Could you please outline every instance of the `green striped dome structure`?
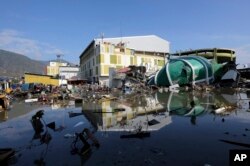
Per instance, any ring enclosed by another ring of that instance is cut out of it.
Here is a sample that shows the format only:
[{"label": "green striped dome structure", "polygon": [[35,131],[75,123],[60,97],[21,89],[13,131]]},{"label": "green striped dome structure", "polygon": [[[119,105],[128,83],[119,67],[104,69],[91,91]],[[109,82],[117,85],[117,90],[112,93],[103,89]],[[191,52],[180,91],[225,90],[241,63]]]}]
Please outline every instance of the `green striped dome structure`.
[{"label": "green striped dome structure", "polygon": [[200,56],[180,56],[182,57],[178,57],[170,59],[169,60],[156,74],[154,78],[149,84],[154,84],[158,86],[171,86],[177,84],[181,85],[190,84],[194,85],[197,83],[204,83],[208,84],[212,83],[217,76],[220,75],[223,65],[224,64],[219,64],[213,61],[208,61],[207,59]]}]

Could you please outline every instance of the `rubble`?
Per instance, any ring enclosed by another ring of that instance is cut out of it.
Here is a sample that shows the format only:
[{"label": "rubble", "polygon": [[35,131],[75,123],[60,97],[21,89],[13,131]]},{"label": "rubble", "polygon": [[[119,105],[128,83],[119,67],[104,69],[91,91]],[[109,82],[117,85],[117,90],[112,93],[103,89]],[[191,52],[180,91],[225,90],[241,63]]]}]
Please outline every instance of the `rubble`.
[{"label": "rubble", "polygon": [[[174,84],[170,86],[158,86],[155,84],[148,84],[153,77],[157,72],[153,73],[147,73],[145,66],[129,66],[122,69],[116,70],[113,73],[112,79],[110,80],[112,87],[106,85],[92,84],[82,84],[67,86],[57,86],[37,84],[24,84],[16,85],[16,88],[11,90],[9,95],[9,100],[24,100],[28,104],[34,102],[38,104],[51,105],[53,108],[66,107],[70,105],[78,105],[80,106],[84,103],[92,102],[99,103],[110,101],[125,101],[133,105],[140,105],[135,98],[140,98],[140,96],[153,94],[156,92],[164,93],[169,92],[179,93],[193,91],[193,93],[197,93],[201,92],[204,94],[210,92],[217,91],[224,88],[231,88],[238,92],[247,90],[250,86],[250,81],[245,78],[241,78],[240,73],[236,70],[235,66],[230,63],[228,65],[224,65],[225,68],[224,75],[222,75],[221,80],[217,80],[217,82],[209,84],[203,82],[194,84],[183,84],[185,85]],[[236,107],[227,106],[221,105],[223,106],[215,106],[214,113],[219,114],[229,111]],[[124,110],[124,108],[116,108],[115,112],[120,112]],[[94,112],[104,112],[108,113],[108,111],[96,110]]]},{"label": "rubble", "polygon": [[[193,125],[201,124],[198,117],[207,113],[219,117],[224,117],[219,119],[223,122],[227,119],[223,116],[235,111],[236,107],[232,103],[220,102],[223,94],[222,92],[223,88],[217,88],[213,85],[200,84],[180,86],[177,84],[172,87],[147,86],[143,81],[135,81],[137,79],[130,76],[126,78],[134,81],[123,85],[130,88],[129,90],[120,88],[111,88],[95,84],[76,85],[69,89],[58,87],[52,87],[51,92],[44,90],[38,93],[28,92],[26,97],[21,99],[27,100],[28,98],[32,99],[37,98],[36,104],[56,105],[57,104],[65,107],[72,103],[82,105],[82,110],[75,111],[75,110],[65,113],[72,120],[77,120],[71,125],[73,130],[85,128],[89,122],[78,120],[79,116],[87,116],[84,112],[90,112],[101,121],[96,122],[97,127],[100,127],[105,135],[109,131],[119,131],[119,138],[123,141],[127,140],[132,141],[151,139],[152,136],[155,136],[154,132],[167,125],[171,122],[169,118],[173,115],[180,115],[184,118],[189,119]],[[76,132],[68,130],[69,126],[67,126],[67,131],[61,134],[65,142],[73,141],[71,147],[70,151],[72,155],[76,154],[83,156],[94,150],[100,146],[98,141],[90,130],[84,130],[81,132]],[[56,129],[55,121],[47,124],[42,121],[43,111],[38,112],[32,118],[32,123],[38,139],[43,144],[47,145],[51,142],[58,141],[54,135],[50,135],[50,131],[60,131],[60,127]],[[161,156],[165,153],[164,149],[151,148],[150,151],[154,156]],[[103,126],[104,124],[108,125],[106,117],[112,119],[110,126]],[[151,99],[145,99],[149,96],[153,96],[157,103],[153,103]],[[102,106],[109,102],[111,109],[107,109]],[[137,106],[141,108],[135,111],[128,108]],[[92,103],[95,107],[88,107],[87,103]],[[38,161],[36,162],[42,162],[45,157],[45,155]],[[221,91],[215,98],[215,92]],[[111,105],[114,103],[119,103],[116,105]],[[85,110],[84,105],[87,105]],[[96,131],[96,126],[93,126]],[[100,122],[104,122],[102,125]]]},{"label": "rubble", "polygon": [[7,161],[12,157],[15,155],[15,150],[11,148],[0,148],[0,164],[3,165],[1,164],[6,165],[7,165]]}]

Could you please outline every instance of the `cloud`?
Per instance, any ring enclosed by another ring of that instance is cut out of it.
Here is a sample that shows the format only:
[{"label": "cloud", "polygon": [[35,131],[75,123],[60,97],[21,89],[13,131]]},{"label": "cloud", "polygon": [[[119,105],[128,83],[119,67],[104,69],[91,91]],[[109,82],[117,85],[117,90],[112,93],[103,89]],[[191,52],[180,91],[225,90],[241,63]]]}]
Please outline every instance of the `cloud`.
[{"label": "cloud", "polygon": [[11,51],[25,55],[33,59],[40,60],[42,60],[42,58],[51,57],[51,55],[62,54],[63,54],[63,51],[60,49],[47,43],[40,42],[32,39],[30,39],[24,36],[24,34],[18,31],[10,29],[5,29],[1,31],[0,32],[0,48],[9,51]]},{"label": "cloud", "polygon": [[235,48],[236,55],[236,59],[237,63],[243,64],[248,63],[250,63],[249,57],[250,55],[250,43],[248,44],[246,44],[239,47]]}]

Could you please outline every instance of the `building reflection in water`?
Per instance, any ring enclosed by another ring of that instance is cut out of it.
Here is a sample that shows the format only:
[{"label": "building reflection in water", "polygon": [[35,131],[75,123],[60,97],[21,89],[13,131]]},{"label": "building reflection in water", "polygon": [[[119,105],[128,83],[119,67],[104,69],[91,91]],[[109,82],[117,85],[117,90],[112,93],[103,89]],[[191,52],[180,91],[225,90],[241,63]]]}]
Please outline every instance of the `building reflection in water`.
[{"label": "building reflection in water", "polygon": [[215,110],[220,107],[231,107],[230,111],[235,111],[237,104],[238,98],[237,93],[233,91],[219,92],[198,92],[192,91],[190,92],[178,92],[180,93],[172,92],[157,92],[151,95],[141,95],[133,98],[133,99],[124,97],[123,99],[114,101],[109,100],[103,101],[100,103],[96,102],[92,103],[83,103],[83,112],[85,115],[99,131],[125,131],[129,132],[146,131],[154,131],[158,130],[172,122],[171,116],[176,115],[186,117],[190,117],[190,122],[195,125],[196,123],[196,117],[201,116],[207,114],[215,114]]},{"label": "building reflection in water", "polygon": [[[148,97],[142,95],[131,103],[131,98],[127,99],[124,99],[116,101],[111,101],[107,100],[100,103],[83,103],[83,111],[85,116],[89,118],[99,131],[117,131],[138,132],[153,131],[158,130],[164,126],[171,123],[171,118],[166,111],[163,106],[156,101],[153,96],[146,96]],[[98,112],[95,110],[99,110]]]},{"label": "building reflection in water", "polygon": [[6,121],[8,118],[8,110],[0,110],[0,123],[2,121]]}]

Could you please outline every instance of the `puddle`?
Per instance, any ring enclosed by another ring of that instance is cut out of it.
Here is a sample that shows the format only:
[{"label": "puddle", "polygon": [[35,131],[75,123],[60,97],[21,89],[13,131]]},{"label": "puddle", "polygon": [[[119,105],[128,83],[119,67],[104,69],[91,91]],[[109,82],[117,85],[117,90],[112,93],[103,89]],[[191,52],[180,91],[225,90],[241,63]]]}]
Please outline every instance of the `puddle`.
[{"label": "puddle", "polygon": [[[0,148],[12,148],[16,151],[16,155],[8,162],[13,165],[62,165],[207,165],[229,165],[228,157],[230,149],[244,149],[249,148],[250,130],[249,94],[244,92],[237,92],[226,90],[221,90],[217,92],[158,92],[150,94],[136,94],[132,95],[118,96],[120,100],[108,100],[100,102],[83,103],[82,107],[75,107],[71,106],[62,108],[60,105],[48,106],[39,105],[33,106],[23,104],[22,108],[16,103],[10,112],[0,113]],[[35,116],[40,110],[44,110],[42,116]],[[22,111],[18,112],[18,105]],[[32,116],[35,120],[31,123]]]}]

